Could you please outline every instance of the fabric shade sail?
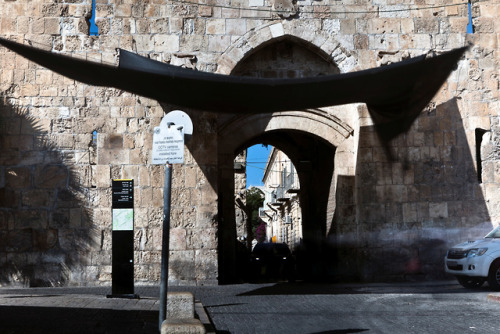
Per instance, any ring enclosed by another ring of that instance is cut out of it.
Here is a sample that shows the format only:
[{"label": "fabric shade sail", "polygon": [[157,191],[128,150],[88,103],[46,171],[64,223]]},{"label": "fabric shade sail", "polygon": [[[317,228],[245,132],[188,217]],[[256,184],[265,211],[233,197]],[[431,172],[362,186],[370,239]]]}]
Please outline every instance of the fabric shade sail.
[{"label": "fabric shade sail", "polygon": [[253,78],[216,74],[182,68],[157,61],[120,49],[119,66],[112,66],[70,57],[0,38],[0,44],[30,60],[59,74],[89,85],[112,87],[182,108],[196,109],[206,111],[232,113],[263,113],[290,110],[299,110],[354,103],[366,103],[375,125],[382,139],[388,140],[407,130],[422,110],[431,100],[454,69],[467,47],[455,49],[434,57],[420,56],[382,67],[342,74],[290,79],[273,79]]}]

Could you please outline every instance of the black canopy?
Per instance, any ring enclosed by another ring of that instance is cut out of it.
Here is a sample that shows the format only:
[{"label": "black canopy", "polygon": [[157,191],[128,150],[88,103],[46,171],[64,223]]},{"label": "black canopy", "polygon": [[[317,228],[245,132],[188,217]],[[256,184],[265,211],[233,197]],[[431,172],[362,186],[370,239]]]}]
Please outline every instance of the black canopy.
[{"label": "black canopy", "polygon": [[0,44],[36,63],[64,76],[91,85],[112,87],[183,108],[190,108],[208,111],[238,113],[258,113],[324,107],[352,103],[366,103],[373,119],[383,139],[388,140],[407,130],[421,111],[430,101],[453,70],[466,48],[459,48],[431,58],[421,56],[390,65],[351,73],[292,79],[264,79],[223,75],[182,68],[152,60],[121,49],[119,67],[100,64],[47,51],[0,38]]}]

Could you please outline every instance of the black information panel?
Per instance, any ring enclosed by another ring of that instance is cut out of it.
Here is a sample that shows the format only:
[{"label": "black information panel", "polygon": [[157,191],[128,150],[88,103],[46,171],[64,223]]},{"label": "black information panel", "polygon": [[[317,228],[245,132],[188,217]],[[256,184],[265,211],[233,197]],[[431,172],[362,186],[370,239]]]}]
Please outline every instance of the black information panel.
[{"label": "black information panel", "polygon": [[134,225],[133,198],[133,179],[127,179],[125,180],[112,180],[112,271],[112,294],[107,297],[136,298],[139,297],[134,294],[134,233],[133,229]]},{"label": "black information panel", "polygon": [[128,208],[133,209],[133,179],[128,179],[124,180],[112,180],[112,205],[113,209],[120,208]]}]

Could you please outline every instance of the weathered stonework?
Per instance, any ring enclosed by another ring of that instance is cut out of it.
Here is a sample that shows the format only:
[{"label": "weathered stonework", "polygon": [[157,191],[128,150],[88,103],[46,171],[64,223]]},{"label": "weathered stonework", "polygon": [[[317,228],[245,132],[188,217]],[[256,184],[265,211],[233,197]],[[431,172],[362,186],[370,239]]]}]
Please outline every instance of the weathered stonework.
[{"label": "weathered stonework", "polygon": [[[471,43],[471,47],[437,95],[408,132],[389,144],[393,161],[375,135],[365,105],[339,106],[320,110],[244,116],[224,115],[188,110],[194,124],[193,138],[185,145],[185,164],[175,166],[173,180],[170,281],[179,284],[213,284],[231,280],[236,238],[234,157],[249,145],[261,142],[279,146],[293,159],[301,178],[304,238],[324,238],[335,275],[373,280],[400,279],[406,275],[442,276],[442,258],[448,245],[480,235],[500,221],[500,157],[498,88],[499,36],[497,21],[500,5],[490,2],[477,2],[471,7],[475,34],[465,34],[468,21],[467,4],[442,6],[434,1],[369,1],[360,5],[355,1],[248,1],[229,9],[225,3],[198,5],[172,2],[130,3],[125,1],[97,2],[95,16],[100,36],[88,36],[88,21],[92,1],[47,3],[40,1],[13,0],[0,3],[0,30],[2,37],[91,61],[117,65],[118,47],[180,66],[224,74],[296,77],[319,74],[328,67],[341,73],[381,66],[422,54],[432,55]],[[135,183],[135,272],[137,284],[153,284],[159,281],[164,167],[151,164],[152,130],[173,107],[114,89],[84,85],[54,73],[2,48],[0,62],[0,285],[95,285],[111,283],[111,178],[133,178]],[[407,265],[416,259],[422,265],[416,269]],[[325,209],[314,209],[311,197]],[[286,9],[288,18],[272,9]],[[315,162],[311,153],[314,149],[321,160]],[[281,50],[277,45],[293,45]]]}]

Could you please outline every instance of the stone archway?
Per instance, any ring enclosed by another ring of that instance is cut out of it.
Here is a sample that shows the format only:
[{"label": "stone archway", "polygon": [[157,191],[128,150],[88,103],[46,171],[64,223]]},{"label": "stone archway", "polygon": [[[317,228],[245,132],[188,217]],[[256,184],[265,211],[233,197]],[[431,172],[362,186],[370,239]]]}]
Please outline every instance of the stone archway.
[{"label": "stone archway", "polygon": [[[349,125],[336,118],[324,111],[293,111],[268,114],[249,115],[232,119],[219,127],[218,156],[219,168],[219,271],[221,283],[231,282],[234,274],[230,269],[235,267],[230,264],[235,260],[233,252],[236,240],[236,232],[234,212],[234,175],[233,164],[236,154],[247,147],[257,143],[265,143],[277,147],[288,155],[296,167],[301,186],[300,198],[304,231],[304,240],[312,244],[317,245],[321,239],[325,237],[334,208],[335,180],[334,174],[335,154],[337,147],[341,147],[352,138],[353,130]],[[351,107],[352,112],[357,110]]]},{"label": "stone archway", "polygon": [[[289,156],[296,167],[301,186],[301,193],[300,197],[304,230],[304,238],[313,242],[325,237],[335,209],[335,156],[338,151],[353,153],[353,133],[359,119],[358,106],[349,105],[313,110],[293,110],[282,112],[239,116],[234,114],[220,116],[218,120],[218,199],[219,235],[219,283],[230,283],[235,281],[235,260],[236,234],[234,202],[234,158],[242,150],[256,143],[267,143],[281,149]],[[220,57],[218,73],[245,76],[286,78],[325,75],[351,71],[356,63],[355,59],[345,51],[346,49],[328,33],[309,27],[297,27],[281,21],[261,26],[243,36]]]},{"label": "stone archway", "polygon": [[357,64],[357,59],[348,51],[349,47],[345,45],[340,41],[335,38],[334,34],[329,33],[318,26],[312,25],[307,22],[295,22],[286,21],[274,21],[263,25],[249,31],[229,47],[218,60],[218,67],[216,72],[222,74],[231,74],[236,67],[246,58],[260,48],[281,38],[295,38],[296,41],[303,41],[302,45],[311,49],[324,59],[333,63],[337,66],[341,73],[345,73],[353,71]]},{"label": "stone archway", "polygon": [[[337,147],[353,145],[353,127],[351,123],[357,123],[359,116],[357,106],[350,105],[321,109],[300,111],[294,110],[282,112],[239,116],[235,115],[225,115],[218,118],[218,198],[219,236],[219,283],[230,283],[236,281],[235,264],[236,230],[234,204],[234,161],[236,154],[247,147],[257,143],[266,143],[281,149],[289,156],[296,167],[301,186],[300,197],[304,230],[304,241],[310,241],[311,245],[324,238],[333,214],[335,202],[332,198],[335,193],[335,158]],[[298,77],[334,74],[351,70],[355,62],[332,37],[320,31],[315,38],[310,38],[308,29],[294,29],[285,22],[275,22],[259,28],[245,35],[221,57],[218,72],[235,75],[261,77]]]}]

